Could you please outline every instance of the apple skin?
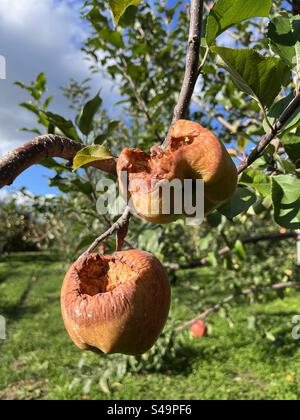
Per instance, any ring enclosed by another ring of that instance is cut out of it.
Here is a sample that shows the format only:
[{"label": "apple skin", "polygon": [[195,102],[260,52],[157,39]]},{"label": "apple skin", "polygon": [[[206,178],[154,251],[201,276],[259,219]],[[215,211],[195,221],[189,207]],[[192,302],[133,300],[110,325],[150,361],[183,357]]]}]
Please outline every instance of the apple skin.
[{"label": "apple skin", "polygon": [[191,333],[193,337],[195,337],[199,338],[205,336],[207,333],[207,327],[206,323],[200,320],[196,320],[191,327]]},{"label": "apple skin", "polygon": [[91,254],[83,257],[73,264],[67,274],[63,283],[61,294],[61,306],[63,318],[66,328],[72,340],[80,349],[98,351],[105,353],[120,353],[132,355],[142,354],[151,348],[159,336],[165,324],[169,313],[171,292],[170,285],[165,269],[159,261],[152,254],[138,250],[131,250],[104,256],[97,254]]},{"label": "apple skin", "polygon": [[[232,196],[236,189],[238,177],[236,166],[222,143],[212,132],[195,122],[184,120],[179,120],[174,124],[170,134],[169,145],[165,151],[157,147],[152,149],[152,155],[148,154],[138,149],[125,148],[120,155],[117,162],[117,170],[121,194],[126,198],[131,198],[134,209],[138,217],[155,224],[169,223],[186,216],[185,214],[179,214],[172,213],[172,207],[170,214],[163,214],[162,209],[161,198],[156,188],[151,185],[151,180],[157,180],[161,183],[165,180],[170,181],[177,179],[182,180],[189,179],[196,180],[201,178],[204,182],[204,210],[207,215]],[[121,172],[128,172],[129,192],[121,177]],[[154,213],[151,208],[151,201],[159,201],[158,210]],[[147,187],[142,189],[138,185],[139,180],[146,182]]]}]

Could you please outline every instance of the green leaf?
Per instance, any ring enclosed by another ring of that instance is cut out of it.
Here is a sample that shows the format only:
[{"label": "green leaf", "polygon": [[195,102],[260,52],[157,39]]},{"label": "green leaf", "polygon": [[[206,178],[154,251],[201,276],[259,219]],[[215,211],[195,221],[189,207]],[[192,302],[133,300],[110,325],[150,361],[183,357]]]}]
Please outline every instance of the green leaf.
[{"label": "green leaf", "polygon": [[129,6],[136,6],[140,4],[142,0],[109,0],[109,4],[111,9],[115,25],[117,25],[121,17]]},{"label": "green leaf", "polygon": [[67,169],[62,165],[60,164],[52,158],[48,158],[38,163],[38,164],[49,169]]},{"label": "green leaf", "polygon": [[150,108],[154,107],[155,106],[160,102],[161,102],[167,98],[168,97],[168,93],[164,93],[166,92],[158,94],[149,101],[148,106]]},{"label": "green leaf", "polygon": [[237,240],[234,246],[234,248],[237,254],[241,260],[246,260],[247,258],[247,254],[243,244],[240,240]]},{"label": "green leaf", "polygon": [[209,248],[210,245],[214,238],[213,238],[212,234],[207,234],[209,235],[205,236],[197,241],[197,245],[200,250],[203,251]]},{"label": "green leaf", "polygon": [[81,251],[81,250],[86,248],[91,244],[93,243],[95,239],[95,235],[87,235],[81,240],[79,244],[76,248],[76,252]]},{"label": "green leaf", "polygon": [[[294,98],[294,94],[292,92],[291,94],[280,100],[273,105],[270,109],[268,113],[268,118],[271,124],[274,125],[274,124],[283,112]],[[300,105],[298,108],[289,119],[283,127],[281,131],[283,131],[282,132],[281,136],[283,133],[288,131],[295,127],[300,121]],[[263,126],[266,132],[267,132],[271,129],[270,128],[266,121],[264,121]]]},{"label": "green leaf", "polygon": [[115,130],[119,127],[121,121],[113,120],[109,122],[109,123],[106,130],[101,134],[98,135],[94,140],[94,144],[102,144],[108,137],[112,135]]},{"label": "green leaf", "polygon": [[108,126],[106,131],[107,135],[111,135],[119,126],[120,125],[120,121],[116,120],[113,120],[109,122]]},{"label": "green leaf", "polygon": [[249,189],[245,187],[238,187],[235,193],[231,199],[224,204],[218,208],[218,211],[229,219],[232,219],[242,213],[246,212],[256,201],[256,195]]},{"label": "green leaf", "polygon": [[232,26],[254,17],[268,17],[272,6],[272,0],[254,1],[256,0],[219,0],[211,10],[207,21],[206,34],[206,40],[208,45],[212,45],[217,37],[223,32]]},{"label": "green leaf", "polygon": [[76,180],[72,180],[71,183],[75,188],[75,189],[88,196],[91,194],[92,194],[93,190],[92,186],[90,182],[84,182],[79,179],[74,179]]},{"label": "green leaf", "polygon": [[36,88],[44,91],[46,87],[47,80],[45,74],[46,73],[40,73],[37,77],[35,86]]},{"label": "green leaf", "polygon": [[110,151],[105,148],[106,147],[95,145],[91,146],[89,146],[84,148],[77,153],[74,159],[73,165],[73,169],[76,170],[81,167],[91,162],[102,160],[105,160],[113,158]]},{"label": "green leaf", "polygon": [[295,164],[289,160],[284,158],[283,160],[278,154],[275,158],[276,164],[279,171],[280,172],[284,174],[290,174],[295,172],[296,168]]},{"label": "green leaf", "polygon": [[42,108],[45,112],[49,106],[52,102],[53,101],[53,97],[51,96],[49,97],[45,100],[43,106],[42,104]]},{"label": "green leaf", "polygon": [[255,330],[256,328],[256,317],[252,315],[253,316],[249,316],[247,320],[248,322],[248,329],[251,330]]},{"label": "green leaf", "polygon": [[287,15],[279,16],[272,19],[269,25],[268,31],[268,35],[271,41],[270,45],[274,52],[280,56],[291,68],[295,69],[298,74],[300,74],[300,16],[291,17]]},{"label": "green leaf", "polygon": [[230,73],[234,82],[239,89],[252,97],[259,102],[262,106],[269,107],[279,93],[283,84],[286,79],[287,67],[281,60],[275,57],[265,57],[253,50],[249,49],[234,49],[223,47],[213,47],[212,51],[218,54],[221,59],[221,63]]},{"label": "green leaf", "polygon": [[274,216],[276,223],[283,227],[291,229],[300,229],[300,180],[296,177],[292,175],[280,175],[272,178],[272,196],[274,211]]},{"label": "green leaf", "polygon": [[251,168],[244,171],[241,176],[239,181],[242,185],[243,184],[247,185],[253,188],[260,194],[265,197],[271,194],[271,182],[270,177],[267,176],[263,171],[256,169],[251,169]]},{"label": "green leaf", "polygon": [[36,128],[31,128],[33,129],[25,128],[26,127],[22,128],[21,127],[20,131],[25,132],[36,134],[39,136],[43,134],[41,132],[40,130]]},{"label": "green leaf", "polygon": [[300,167],[300,135],[292,134],[293,133],[288,133],[281,138],[281,141],[284,146],[285,150],[290,158],[293,162],[298,162],[298,163]]},{"label": "green leaf", "polygon": [[50,112],[46,112],[45,114],[47,118],[49,123],[56,127],[66,136],[79,142],[81,142],[81,141],[72,122],[73,121],[67,120],[61,116]]},{"label": "green leaf", "polygon": [[276,337],[270,332],[266,332],[265,335],[267,340],[273,342],[277,341],[276,340]]},{"label": "green leaf", "polygon": [[101,38],[109,44],[117,48],[122,48],[124,45],[123,41],[122,36],[119,32],[111,30],[109,27],[104,27],[99,33],[99,37]]},{"label": "green leaf", "polygon": [[213,267],[217,267],[218,265],[218,261],[216,256],[214,252],[209,252],[211,253],[208,253],[207,257],[209,264]]},{"label": "green leaf", "polygon": [[214,211],[214,212],[208,215],[207,216],[207,221],[210,226],[214,228],[214,227],[218,227],[222,221],[222,216],[218,211]]},{"label": "green leaf", "polygon": [[161,250],[163,245],[160,239],[161,233],[161,229],[159,228],[155,228],[157,229],[146,230],[141,233],[138,238],[139,248],[147,250],[157,254]]},{"label": "green leaf", "polygon": [[30,89],[29,87],[22,82],[18,81],[14,82],[14,85],[20,87],[22,89],[29,91]]},{"label": "green leaf", "polygon": [[39,115],[39,110],[37,105],[31,103],[25,102],[21,103],[20,102],[20,106],[37,115]]},{"label": "green leaf", "polygon": [[98,93],[93,99],[87,102],[84,106],[80,116],[78,125],[80,129],[83,134],[88,135],[92,131],[93,125],[93,120],[96,114],[100,108],[103,102]]},{"label": "green leaf", "polygon": [[61,177],[59,174],[54,177],[55,178],[50,179],[50,181],[49,186],[53,187],[57,187],[61,192],[66,193],[71,192],[72,190],[72,188],[68,179]]}]

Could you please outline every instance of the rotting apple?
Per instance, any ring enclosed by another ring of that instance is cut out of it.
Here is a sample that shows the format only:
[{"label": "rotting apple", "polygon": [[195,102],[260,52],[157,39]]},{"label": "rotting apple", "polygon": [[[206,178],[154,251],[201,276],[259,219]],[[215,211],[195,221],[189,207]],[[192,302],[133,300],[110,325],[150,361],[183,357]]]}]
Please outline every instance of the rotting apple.
[{"label": "rotting apple", "polygon": [[170,284],[165,270],[159,260],[149,253],[138,250],[130,250],[109,255],[90,254],[79,259],[71,267],[66,276],[62,287],[61,298],[62,314],[66,328],[72,340],[80,349],[93,350],[99,350],[104,353],[121,353],[133,355],[141,354],[150,349],[157,339],[163,328],[167,319],[170,305]]},{"label": "rotting apple", "polygon": [[[166,181],[171,182],[176,179],[183,181],[189,179],[193,180],[202,179],[204,183],[204,211],[206,215],[232,196],[237,186],[237,169],[226,149],[219,139],[210,131],[197,123],[186,120],[179,120],[174,125],[171,131],[169,144],[166,150],[155,147],[150,155],[141,150],[127,148],[122,151],[117,162],[117,170],[121,194],[124,198],[131,199],[131,204],[136,214],[141,218],[153,223],[169,223],[187,215],[183,211],[180,215],[174,212],[174,203],[171,203],[169,215],[163,212],[162,197],[160,186]],[[128,176],[125,183],[122,176],[125,172]],[[157,205],[153,213],[153,205],[156,201]],[[170,202],[174,197],[170,195]]]}]

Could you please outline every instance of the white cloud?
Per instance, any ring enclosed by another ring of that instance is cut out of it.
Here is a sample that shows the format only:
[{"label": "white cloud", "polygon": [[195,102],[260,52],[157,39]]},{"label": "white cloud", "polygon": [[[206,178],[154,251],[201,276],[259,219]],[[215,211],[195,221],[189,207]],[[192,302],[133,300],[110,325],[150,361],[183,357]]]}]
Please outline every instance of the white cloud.
[{"label": "white cloud", "polygon": [[[89,65],[80,49],[80,48],[88,34],[88,26],[81,21],[80,16],[81,0],[0,0],[0,55],[5,56],[7,68],[7,80],[0,80],[0,156],[30,138],[30,134],[25,134],[18,131],[22,127],[35,127],[35,119],[26,111],[21,109],[18,104],[29,97],[12,83],[18,80],[28,83],[41,71],[45,71],[48,80],[49,92],[56,97],[52,108],[55,112],[70,116],[70,112],[67,108],[67,102],[60,92],[59,87],[67,84],[70,78],[81,80],[89,75]],[[110,111],[117,95],[117,91],[113,89],[112,84],[109,80],[103,80],[103,75],[94,78],[92,84],[94,93],[101,88],[105,104]]]},{"label": "white cloud", "polygon": [[45,194],[41,196],[37,196],[35,195],[31,192],[27,190],[21,191],[14,191],[6,189],[2,189],[1,191],[0,189],[0,203],[5,203],[5,204],[9,203],[13,200],[15,200],[16,205],[19,206],[28,206],[26,207],[32,206],[35,202],[35,198],[39,197],[38,198],[40,204],[44,204],[47,199],[51,199],[57,196],[50,194]]},{"label": "white cloud", "polygon": [[19,206],[29,206],[33,204],[34,202],[34,195],[27,191],[24,195],[21,191],[16,192],[12,192],[7,190],[0,190],[0,203],[5,203],[5,204],[9,203],[13,200],[15,200],[16,205]]}]

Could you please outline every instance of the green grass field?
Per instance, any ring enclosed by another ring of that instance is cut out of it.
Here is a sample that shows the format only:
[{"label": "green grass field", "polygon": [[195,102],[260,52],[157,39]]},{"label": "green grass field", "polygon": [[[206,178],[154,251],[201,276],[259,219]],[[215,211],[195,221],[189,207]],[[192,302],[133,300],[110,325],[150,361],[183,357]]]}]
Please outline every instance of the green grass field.
[{"label": "green grass field", "polygon": [[[60,287],[68,264],[62,262],[54,256],[26,254],[2,258],[0,262],[0,314],[7,319],[7,339],[0,342],[0,399],[300,399],[300,342],[291,338],[292,317],[300,312],[299,306],[300,296],[296,290],[289,290],[285,300],[277,299],[269,303],[249,305],[243,299],[230,312],[230,319],[215,315],[210,318],[210,335],[203,339],[193,339],[188,331],[175,338],[175,345],[163,355],[163,338],[159,344],[157,353],[151,356],[152,364],[144,358],[141,367],[137,368],[137,362],[131,358],[119,356],[99,356],[92,353],[83,353],[76,349],[67,336],[61,319],[59,301]],[[211,269],[183,272],[173,290],[172,322],[178,323],[191,318],[206,305],[219,300],[221,293],[215,286],[215,296],[211,298],[211,286],[217,283],[217,273]],[[249,328],[254,315],[257,322],[257,328]],[[210,297],[206,297],[208,284]],[[161,363],[161,369],[156,367]]]}]

